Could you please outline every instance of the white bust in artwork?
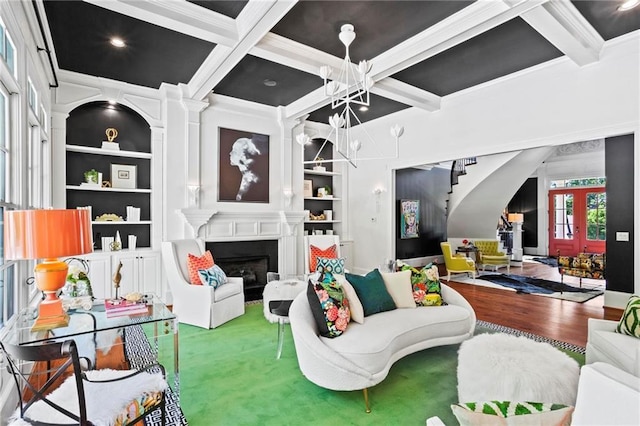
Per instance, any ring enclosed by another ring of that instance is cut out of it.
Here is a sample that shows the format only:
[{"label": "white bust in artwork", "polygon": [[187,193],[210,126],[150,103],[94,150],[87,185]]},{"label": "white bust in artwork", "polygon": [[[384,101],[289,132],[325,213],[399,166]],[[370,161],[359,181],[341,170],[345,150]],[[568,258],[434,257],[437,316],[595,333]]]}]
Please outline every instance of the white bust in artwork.
[{"label": "white bust in artwork", "polygon": [[242,175],[242,177],[236,197],[236,201],[241,201],[244,195],[248,190],[252,184],[258,182],[259,178],[252,170],[253,157],[262,154],[250,138],[239,138],[233,143],[232,148],[229,154],[230,158],[230,164],[239,168]]}]

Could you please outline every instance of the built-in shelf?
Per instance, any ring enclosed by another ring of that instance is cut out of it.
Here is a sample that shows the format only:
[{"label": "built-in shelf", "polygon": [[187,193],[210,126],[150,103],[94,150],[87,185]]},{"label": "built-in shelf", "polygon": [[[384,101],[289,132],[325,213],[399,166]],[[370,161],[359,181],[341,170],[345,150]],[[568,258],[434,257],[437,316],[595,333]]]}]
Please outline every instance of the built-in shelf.
[{"label": "built-in shelf", "polygon": [[95,188],[86,186],[70,185],[66,185],[66,189],[71,190],[87,191],[104,192],[118,192],[141,193],[151,193],[151,189],[125,188],[117,188],[101,187]]},{"label": "built-in shelf", "polygon": [[153,222],[149,221],[92,221],[93,226],[94,225],[119,225],[117,226],[124,225],[149,225]]},{"label": "built-in shelf", "polygon": [[304,200],[310,200],[329,201],[339,201],[343,200],[341,198],[331,197],[304,197]]},{"label": "built-in shelf", "polygon": [[330,171],[318,171],[310,169],[304,169],[304,173],[307,174],[311,175],[328,176],[338,176],[342,173]]},{"label": "built-in shelf", "polygon": [[338,220],[312,220],[308,221],[304,221],[305,224],[309,224],[326,223],[339,223],[342,221]]},{"label": "built-in shelf", "polygon": [[132,158],[136,158],[151,159],[153,154],[149,153],[132,151],[115,150],[111,150],[99,148],[83,146],[73,145],[67,145],[66,150],[70,152],[74,152],[92,154],[101,155],[116,156]]}]

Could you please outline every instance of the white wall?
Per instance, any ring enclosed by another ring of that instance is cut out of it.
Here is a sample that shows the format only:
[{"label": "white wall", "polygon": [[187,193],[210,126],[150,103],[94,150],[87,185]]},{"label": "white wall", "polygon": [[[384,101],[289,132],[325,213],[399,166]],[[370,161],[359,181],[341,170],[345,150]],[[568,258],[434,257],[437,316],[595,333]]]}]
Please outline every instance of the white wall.
[{"label": "white wall", "polygon": [[[547,145],[573,142],[638,131],[639,117],[639,47],[640,33],[636,32],[612,43],[606,43],[599,62],[580,68],[564,57],[496,82],[474,88],[443,98],[441,111],[430,113],[412,108],[375,121],[367,126],[369,134],[387,137],[389,127],[397,122],[405,126],[405,133],[401,140],[400,159],[384,162],[378,161],[362,162],[358,168],[350,171],[349,188],[351,196],[349,200],[351,234],[355,243],[354,271],[366,272],[394,253],[393,240],[394,219],[392,170],[396,168]],[[383,196],[383,208],[374,222],[363,220],[362,211],[371,211],[371,191],[381,180],[387,189]],[[635,292],[640,291],[640,258],[636,258]],[[640,219],[635,219],[635,250],[639,253]],[[636,171],[635,185],[640,188],[639,176]],[[636,148],[635,156],[640,160],[640,148]],[[638,196],[632,204],[638,211]]]}]

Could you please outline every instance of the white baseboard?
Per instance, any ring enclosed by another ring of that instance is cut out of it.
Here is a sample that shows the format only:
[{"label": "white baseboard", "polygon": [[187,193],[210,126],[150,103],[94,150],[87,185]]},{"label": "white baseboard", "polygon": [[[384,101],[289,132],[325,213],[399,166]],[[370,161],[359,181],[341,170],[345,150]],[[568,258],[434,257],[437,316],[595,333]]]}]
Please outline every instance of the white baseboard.
[{"label": "white baseboard", "polygon": [[604,297],[604,306],[611,308],[624,309],[628,303],[631,293],[618,292],[618,291],[605,290]]}]

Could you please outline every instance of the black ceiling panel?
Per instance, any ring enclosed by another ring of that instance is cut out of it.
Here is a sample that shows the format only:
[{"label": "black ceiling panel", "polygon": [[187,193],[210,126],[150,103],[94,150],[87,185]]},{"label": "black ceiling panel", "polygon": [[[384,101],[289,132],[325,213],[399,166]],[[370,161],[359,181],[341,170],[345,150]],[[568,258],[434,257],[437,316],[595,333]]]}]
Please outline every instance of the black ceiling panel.
[{"label": "black ceiling panel", "polygon": [[633,31],[640,29],[640,6],[627,11],[618,11],[617,8],[624,1],[605,1],[601,0],[579,1],[571,1],[577,9],[605,40],[608,40]]},{"label": "black ceiling panel", "polygon": [[[370,106],[368,111],[359,111],[357,105],[354,109],[357,116],[362,123],[373,120],[404,109],[409,108],[409,106],[371,93],[370,98]],[[327,124],[328,120],[328,117],[334,114],[339,113],[345,108],[343,107],[333,110],[330,103],[324,107],[317,110],[309,114],[308,121],[318,122]],[[357,125],[357,122],[353,122],[352,125]]]},{"label": "black ceiling panel", "polygon": [[[142,21],[81,1],[45,1],[44,5],[58,62],[59,68],[80,73],[117,80],[146,87],[159,88],[162,82],[174,84],[188,83],[216,44],[198,39]],[[115,48],[108,41],[114,35],[126,40],[127,46],[123,48]]]},{"label": "black ceiling panel", "polygon": [[240,13],[248,2],[243,0],[229,0],[225,1],[209,0],[186,0],[189,2],[208,9],[215,12],[225,15],[234,19],[237,18]]},{"label": "black ceiling panel", "polygon": [[443,96],[507,75],[561,56],[562,53],[520,18],[516,18],[497,27],[411,67],[397,73],[391,77],[439,95]]},{"label": "black ceiling panel", "polygon": [[339,57],[345,57],[345,48],[338,38],[341,26],[348,23],[354,25],[356,38],[350,47],[350,56],[353,61],[367,60],[371,59],[469,5],[472,1],[330,1],[304,0],[297,3],[283,19],[271,29],[274,33]]},{"label": "black ceiling panel", "polygon": [[[322,79],[317,76],[253,56],[247,54],[233,69],[214,89],[214,93],[256,102],[272,106],[284,106],[322,86]],[[277,84],[272,87],[265,85],[265,80],[273,81]]]}]

